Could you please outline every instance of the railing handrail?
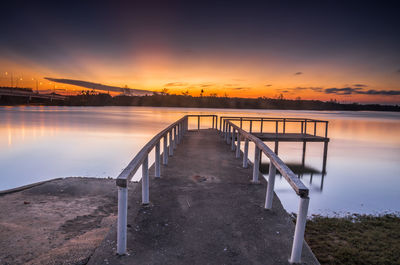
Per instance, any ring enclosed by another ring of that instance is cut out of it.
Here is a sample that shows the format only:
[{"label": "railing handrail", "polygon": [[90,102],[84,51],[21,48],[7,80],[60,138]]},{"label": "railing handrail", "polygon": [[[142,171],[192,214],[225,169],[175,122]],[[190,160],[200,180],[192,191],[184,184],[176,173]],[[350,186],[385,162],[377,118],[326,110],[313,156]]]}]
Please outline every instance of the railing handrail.
[{"label": "railing handrail", "polygon": [[137,154],[126,167],[119,175],[116,182],[118,186],[122,187],[126,187],[127,186],[127,182],[131,180],[133,176],[144,161],[146,155],[151,152],[151,151],[154,147],[164,136],[166,134],[178,124],[183,121],[186,117],[187,116],[185,116],[170,125],[153,137]]},{"label": "railing handrail", "polygon": [[199,114],[201,115],[189,114],[191,115],[186,115],[182,117],[182,118],[171,124],[156,135],[143,147],[119,175],[116,180],[117,186],[123,187],[127,187],[127,182],[131,180],[134,175],[143,162],[146,156],[165,135],[184,120],[190,117],[217,117],[217,115],[205,115]]},{"label": "railing handrail", "polygon": [[240,128],[240,127],[229,121],[228,120],[228,124],[234,128],[235,130],[239,131],[240,135],[242,135],[253,142],[270,160],[288,182],[297,194],[301,197],[307,197],[309,193],[308,188],[304,185],[300,179],[298,179],[291,169],[265,144],[262,140],[250,133]]},{"label": "railing handrail", "polygon": [[329,121],[320,120],[316,119],[302,118],[297,118],[291,117],[285,118],[265,117],[250,117],[244,116],[246,117],[232,116],[220,116],[220,119],[223,120],[234,120],[251,121],[249,120],[258,121],[262,121],[260,120],[267,121],[284,121],[284,120],[288,122],[292,121],[297,122],[305,121],[310,122],[317,122],[326,123]]}]

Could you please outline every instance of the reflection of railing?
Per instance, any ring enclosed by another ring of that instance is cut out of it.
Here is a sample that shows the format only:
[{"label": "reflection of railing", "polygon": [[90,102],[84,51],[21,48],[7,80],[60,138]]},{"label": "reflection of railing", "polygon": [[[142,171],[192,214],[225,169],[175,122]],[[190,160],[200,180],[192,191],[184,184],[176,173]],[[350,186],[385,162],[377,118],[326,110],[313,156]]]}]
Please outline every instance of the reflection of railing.
[{"label": "reflection of railing", "polygon": [[[317,124],[325,124],[325,132],[324,136],[320,136],[326,138],[328,133],[328,121],[317,120],[313,119],[301,118],[280,118],[248,117],[225,116],[221,116],[220,119],[220,128],[219,126],[220,131],[224,130],[223,126],[227,120],[232,121],[239,121],[239,126],[242,130],[244,121],[249,123],[249,133],[255,133],[253,130],[253,123],[259,123],[260,131],[256,133],[263,133],[264,125],[266,123],[275,123],[275,128],[274,132],[277,134],[280,133],[285,134],[287,133],[286,126],[289,123],[298,123],[300,126],[300,134],[307,134],[307,129],[310,128],[310,124],[312,124],[313,132],[309,134],[314,136],[318,136],[317,133]],[[280,123],[282,128],[280,131]]]},{"label": "reflection of railing", "polygon": [[142,166],[142,204],[149,204],[149,188],[148,155],[155,147],[155,177],[160,177],[160,160],[161,156],[160,151],[160,147],[161,139],[163,139],[163,164],[168,165],[168,156],[173,156],[173,151],[181,141],[185,133],[188,129],[188,121],[190,117],[197,117],[197,128],[200,129],[200,117],[212,117],[212,129],[217,128],[217,115],[187,115],[170,125],[155,136],[145,145],[128,165],[120,174],[117,178],[116,183],[118,187],[118,217],[117,240],[117,253],[121,255],[126,253],[127,229],[127,210],[128,190],[127,192],[128,183],[132,178],[140,166]]},{"label": "reflection of railing", "polygon": [[[260,157],[262,151],[270,160],[270,164],[266,197],[265,202],[265,209],[271,209],[274,192],[274,188],[276,168],[288,182],[300,198],[300,202],[295,231],[290,262],[292,263],[296,263],[300,262],[301,255],[303,244],[306,221],[309,202],[309,190],[295,175],[285,164],[263,141],[252,134],[244,130],[233,123],[231,119],[226,119],[224,122],[221,118],[220,122],[223,122],[223,132],[226,142],[231,144],[231,149],[236,151],[236,157],[239,158],[241,153],[240,146],[242,137],[244,138],[243,165],[246,169],[248,165],[248,154],[249,140],[255,144],[255,149],[253,169],[253,182],[258,182]],[[235,146],[235,140],[237,143]]]}]

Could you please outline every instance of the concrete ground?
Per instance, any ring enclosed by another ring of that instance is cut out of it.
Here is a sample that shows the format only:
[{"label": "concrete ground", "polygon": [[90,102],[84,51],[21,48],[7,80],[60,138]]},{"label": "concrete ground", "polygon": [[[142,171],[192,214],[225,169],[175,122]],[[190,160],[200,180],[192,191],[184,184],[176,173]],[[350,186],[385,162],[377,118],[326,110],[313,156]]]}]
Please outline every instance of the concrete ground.
[{"label": "concrete ground", "polygon": [[[175,151],[174,156],[170,157],[168,166],[161,166],[161,179],[155,179],[153,169],[150,170],[150,206],[141,206],[141,191],[139,185],[129,190],[128,213],[128,255],[116,256],[116,224],[112,227],[106,238],[90,259],[88,264],[288,264],[294,232],[294,224],[276,196],[273,203],[273,209],[269,211],[263,208],[266,188],[266,184],[263,179],[259,185],[251,184],[252,168],[242,169],[242,159],[236,159],[228,144],[227,146],[215,130],[188,132],[183,141]],[[318,264],[309,248],[304,245],[302,260],[302,264]]]},{"label": "concrete ground", "polygon": [[[51,181],[22,191],[0,196],[0,264],[86,264],[95,249],[104,239],[112,224],[116,221],[117,199],[115,180],[90,178],[67,178],[65,179]],[[132,183],[132,187],[136,184]]]}]

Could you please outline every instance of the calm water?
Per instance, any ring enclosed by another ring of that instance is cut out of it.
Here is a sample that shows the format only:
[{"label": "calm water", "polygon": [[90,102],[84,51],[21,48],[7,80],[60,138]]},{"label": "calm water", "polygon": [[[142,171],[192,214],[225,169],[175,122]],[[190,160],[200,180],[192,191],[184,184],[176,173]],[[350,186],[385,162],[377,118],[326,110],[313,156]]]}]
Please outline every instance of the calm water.
[{"label": "calm water", "polygon": [[[329,120],[329,143],[326,175],[321,174],[323,143],[308,143],[305,160],[305,170],[300,170],[302,159],[302,143],[281,143],[279,147],[279,156],[295,170],[310,189],[310,213],[334,214],[357,213],[381,213],[385,211],[400,212],[400,113],[296,111],[195,109],[164,108],[118,107],[2,107],[0,111],[0,180],[0,190],[58,177],[78,176],[97,177],[116,177],[146,142],[156,133],[183,115],[191,113],[196,114],[238,115],[280,117],[299,117]],[[298,198],[283,178],[277,176],[276,191],[287,211],[297,212]]]}]

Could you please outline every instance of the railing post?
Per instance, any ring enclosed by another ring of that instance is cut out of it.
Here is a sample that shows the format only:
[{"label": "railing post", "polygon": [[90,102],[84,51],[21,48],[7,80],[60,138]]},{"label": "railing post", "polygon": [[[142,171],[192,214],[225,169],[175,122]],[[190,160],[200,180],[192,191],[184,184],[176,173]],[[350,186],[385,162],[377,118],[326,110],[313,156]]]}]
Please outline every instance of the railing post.
[{"label": "railing post", "polygon": [[214,118],[216,117],[212,116],[212,129],[214,129]]},{"label": "railing post", "polygon": [[174,150],[173,145],[174,145],[173,142],[172,135],[173,131],[172,128],[169,132],[169,156],[173,156],[173,148]]},{"label": "railing post", "polygon": [[120,255],[125,255],[126,253],[127,239],[127,219],[128,197],[128,188],[126,187],[122,187],[118,186],[118,215],[117,236],[117,254]]},{"label": "railing post", "polygon": [[198,130],[200,130],[200,116],[198,116]]},{"label": "railing post", "polygon": [[303,121],[301,121],[301,134],[303,134],[303,125],[304,127]]},{"label": "railing post", "polygon": [[304,128],[304,134],[307,134],[307,120],[305,120],[304,125],[305,123]]},{"label": "railing post", "polygon": [[232,127],[233,126],[229,125],[228,134],[227,142],[228,144],[232,142],[231,141],[232,133],[231,134]]},{"label": "railing post", "polygon": [[314,121],[314,136],[316,136],[316,129],[317,123],[318,122]]},{"label": "railing post", "polygon": [[285,134],[286,120],[284,117],[283,122],[283,134]]},{"label": "railing post", "polygon": [[299,210],[296,221],[296,224],[294,237],[291,256],[290,261],[290,263],[300,263],[301,258],[301,254],[303,245],[305,228],[306,224],[309,201],[309,197],[301,197],[300,199]]},{"label": "railing post", "polygon": [[263,130],[263,118],[261,118],[260,131],[261,134]]},{"label": "railing post", "polygon": [[238,130],[237,134],[237,138],[236,153],[236,158],[240,158],[240,144],[241,146],[240,134]]},{"label": "railing post", "polygon": [[325,122],[325,138],[327,138],[328,130],[328,122]]},{"label": "railing post", "polygon": [[242,130],[242,125],[243,119],[244,118],[240,117],[240,127]]},{"label": "railing post", "polygon": [[276,169],[275,165],[273,164],[271,160],[270,161],[269,170],[268,181],[266,197],[265,204],[265,209],[270,209],[272,208],[272,204],[274,193],[274,185],[275,181]]},{"label": "railing post", "polygon": [[249,141],[246,137],[244,147],[243,163],[243,168],[247,168],[248,166],[248,153]]},{"label": "railing post", "polygon": [[253,171],[253,178],[252,182],[254,183],[258,183],[259,170],[260,154],[260,150],[258,146],[256,144],[255,146],[254,160]]},{"label": "railing post", "polygon": [[228,143],[229,134],[228,133],[229,125],[227,121],[225,127],[226,125],[225,138],[226,143]]},{"label": "railing post", "polygon": [[279,126],[278,121],[275,122],[276,128],[275,132],[276,134],[277,135],[279,130]]},{"label": "railing post", "polygon": [[249,130],[251,134],[252,132],[252,120],[250,120],[250,130]]},{"label": "railing post", "polygon": [[173,139],[174,137],[173,144],[173,149],[176,149],[177,147],[177,141],[178,143],[177,136],[177,129],[176,131],[177,127],[175,125],[173,128]]},{"label": "railing post", "polygon": [[222,117],[221,115],[219,122],[219,129],[222,134],[223,127],[222,126]]},{"label": "railing post", "polygon": [[160,176],[160,141],[158,141],[156,145],[155,152],[155,177],[159,178]]},{"label": "railing post", "polygon": [[143,162],[142,167],[142,204],[149,204],[149,183],[148,164],[148,154],[147,154]]},{"label": "railing post", "polygon": [[176,127],[177,127],[177,144],[180,144],[181,138],[181,130],[179,122]]},{"label": "railing post", "polygon": [[163,164],[166,165],[168,164],[168,149],[167,134],[168,134],[167,132],[164,136],[163,143]]},{"label": "railing post", "polygon": [[235,149],[235,135],[236,133],[235,128],[232,128],[232,132],[231,145],[231,150],[234,151]]},{"label": "railing post", "polygon": [[223,122],[223,134],[224,140],[226,140],[227,134],[227,123],[225,119]]}]

